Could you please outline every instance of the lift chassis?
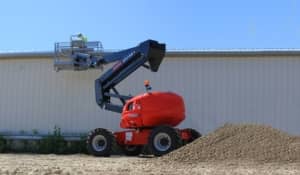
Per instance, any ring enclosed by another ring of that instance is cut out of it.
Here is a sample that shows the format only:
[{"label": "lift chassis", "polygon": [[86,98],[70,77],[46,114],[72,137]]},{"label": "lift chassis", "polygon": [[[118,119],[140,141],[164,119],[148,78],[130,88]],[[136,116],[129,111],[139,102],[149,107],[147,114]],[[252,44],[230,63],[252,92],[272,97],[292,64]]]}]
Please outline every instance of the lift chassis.
[{"label": "lift chassis", "polygon": [[[92,47],[86,47],[89,43],[77,41],[73,42],[71,39],[69,51],[63,50],[58,43],[55,46],[56,56],[54,65],[56,70],[84,70],[101,68],[104,65],[115,62],[117,62],[95,81],[95,94],[97,104],[103,109],[114,112],[121,113],[121,118],[120,127],[127,130],[112,133],[108,129],[98,128],[93,130],[88,134],[87,141],[87,148],[90,153],[96,156],[111,156],[112,149],[115,144],[120,145],[125,155],[134,156],[141,154],[145,147],[152,155],[160,156],[170,152],[178,148],[187,143],[189,143],[202,135],[192,128],[182,129],[174,128],[178,125],[185,119],[185,105],[182,97],[176,93],[170,92],[151,91],[151,87],[149,82],[145,81],[146,92],[136,96],[122,95],[118,92],[116,86],[139,68],[143,67],[153,72],[157,72],[164,57],[165,53],[165,44],[152,40],[146,40],[135,47],[120,51],[111,53],[101,53],[96,49]],[[69,53],[69,61],[61,62],[59,56],[62,49],[65,53]],[[113,103],[112,97],[118,99],[119,103]],[[72,43],[76,43],[73,48]]]}]

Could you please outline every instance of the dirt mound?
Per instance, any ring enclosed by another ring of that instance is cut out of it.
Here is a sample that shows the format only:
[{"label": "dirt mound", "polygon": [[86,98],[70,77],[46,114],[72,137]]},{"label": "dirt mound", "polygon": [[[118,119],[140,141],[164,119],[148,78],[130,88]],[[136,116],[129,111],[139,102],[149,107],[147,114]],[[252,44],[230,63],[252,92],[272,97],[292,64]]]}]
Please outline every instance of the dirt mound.
[{"label": "dirt mound", "polygon": [[211,133],[175,151],[168,154],[161,158],[165,161],[197,162],[205,161],[224,160],[250,160],[268,162],[300,162],[300,138],[291,136],[285,133],[271,127],[259,125],[249,124],[237,125],[231,124],[227,124]]}]

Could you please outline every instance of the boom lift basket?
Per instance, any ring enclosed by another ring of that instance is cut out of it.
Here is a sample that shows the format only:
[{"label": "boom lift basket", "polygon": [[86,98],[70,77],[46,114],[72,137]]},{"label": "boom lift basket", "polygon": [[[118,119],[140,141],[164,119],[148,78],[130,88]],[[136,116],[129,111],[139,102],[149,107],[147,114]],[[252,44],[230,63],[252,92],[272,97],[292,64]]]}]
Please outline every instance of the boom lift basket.
[{"label": "boom lift basket", "polygon": [[[89,68],[90,58],[91,56],[100,58],[103,54],[103,47],[101,42],[99,41],[93,41],[85,42],[81,40],[71,38],[71,42],[61,42],[55,43],[54,67],[56,71],[63,70],[85,70]],[[78,60],[77,54],[78,56],[79,54],[82,59]],[[99,68],[101,67],[97,67],[95,68]]]}]

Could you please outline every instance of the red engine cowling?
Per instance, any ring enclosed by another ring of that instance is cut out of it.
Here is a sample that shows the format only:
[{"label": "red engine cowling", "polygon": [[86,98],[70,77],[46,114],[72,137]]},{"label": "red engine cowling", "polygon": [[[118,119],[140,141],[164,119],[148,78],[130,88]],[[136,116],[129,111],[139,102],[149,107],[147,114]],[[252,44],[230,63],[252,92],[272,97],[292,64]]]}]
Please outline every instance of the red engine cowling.
[{"label": "red engine cowling", "polygon": [[123,128],[132,128],[153,127],[163,125],[175,126],[181,123],[185,118],[185,111],[184,102],[182,97],[174,93],[170,92],[149,92],[136,96],[128,101],[126,103],[123,109],[120,126]]}]

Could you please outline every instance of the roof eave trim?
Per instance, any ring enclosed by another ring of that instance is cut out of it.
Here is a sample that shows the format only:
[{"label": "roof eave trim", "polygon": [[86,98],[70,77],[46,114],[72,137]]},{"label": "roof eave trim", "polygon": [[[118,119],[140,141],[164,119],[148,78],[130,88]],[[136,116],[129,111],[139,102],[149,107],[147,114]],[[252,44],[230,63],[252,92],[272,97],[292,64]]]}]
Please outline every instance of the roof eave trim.
[{"label": "roof eave trim", "polygon": [[[300,56],[300,50],[275,50],[269,51],[265,50],[267,51],[167,51],[166,53],[166,57],[191,57],[212,56],[284,56],[282,55],[289,56]],[[51,52],[14,52],[12,53],[0,53],[0,58],[53,58],[55,53]],[[108,53],[110,52],[105,52]]]}]

